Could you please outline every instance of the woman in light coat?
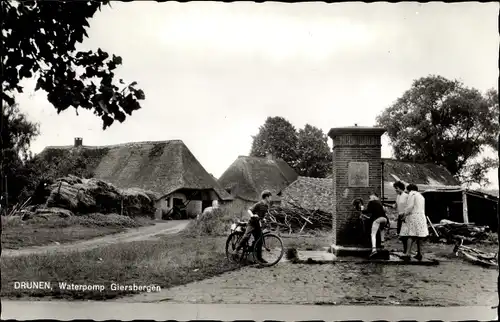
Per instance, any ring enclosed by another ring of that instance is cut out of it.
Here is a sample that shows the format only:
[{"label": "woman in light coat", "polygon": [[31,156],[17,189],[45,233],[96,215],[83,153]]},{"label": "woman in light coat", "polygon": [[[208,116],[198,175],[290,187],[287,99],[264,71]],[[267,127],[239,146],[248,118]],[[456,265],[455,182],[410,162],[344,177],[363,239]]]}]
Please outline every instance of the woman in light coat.
[{"label": "woman in light coat", "polygon": [[418,187],[412,183],[407,186],[408,193],[408,197],[405,210],[403,216],[403,220],[400,235],[408,238],[407,243],[406,252],[404,256],[405,259],[410,259],[412,246],[414,242],[417,244],[417,254],[414,258],[418,260],[422,259],[421,245],[422,239],[429,235],[425,212],[425,199],[418,191]]},{"label": "woman in light coat", "polygon": [[408,197],[408,193],[404,190],[406,189],[405,185],[402,181],[398,181],[393,184],[393,186],[397,194],[396,201],[392,208],[396,209],[398,214],[397,223],[397,233],[403,245],[403,253],[407,253],[407,237],[400,235],[402,225],[402,221],[406,207]]}]

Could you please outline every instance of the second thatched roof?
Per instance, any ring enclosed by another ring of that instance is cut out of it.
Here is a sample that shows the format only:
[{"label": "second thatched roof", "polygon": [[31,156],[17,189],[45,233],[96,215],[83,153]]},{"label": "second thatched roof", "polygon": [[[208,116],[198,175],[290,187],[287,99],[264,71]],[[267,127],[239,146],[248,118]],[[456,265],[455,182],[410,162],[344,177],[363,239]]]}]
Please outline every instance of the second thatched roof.
[{"label": "second thatched roof", "polygon": [[260,200],[260,193],[264,190],[270,190],[275,196],[297,179],[298,175],[286,162],[280,159],[259,158],[257,157],[239,156],[222,175],[218,181],[223,188],[230,192],[232,196],[245,200],[254,202]]}]

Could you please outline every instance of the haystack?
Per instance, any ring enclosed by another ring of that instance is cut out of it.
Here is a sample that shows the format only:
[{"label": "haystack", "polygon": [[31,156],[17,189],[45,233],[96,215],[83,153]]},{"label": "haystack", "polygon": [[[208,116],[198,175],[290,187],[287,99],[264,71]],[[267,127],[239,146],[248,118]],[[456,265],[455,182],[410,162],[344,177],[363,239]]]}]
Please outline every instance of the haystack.
[{"label": "haystack", "polygon": [[96,179],[82,179],[71,175],[67,177],[57,179],[55,183],[49,186],[50,194],[46,202],[46,206],[50,208],[55,207],[66,209],[71,211],[75,214],[79,214],[100,213],[104,214],[115,213],[133,217],[133,216],[144,215],[154,216],[155,210],[155,201],[157,197],[155,193],[139,189],[128,189],[122,190],[104,181]]},{"label": "haystack", "polygon": [[113,186],[103,181],[92,179],[82,179],[72,176],[57,179],[49,188],[51,192],[46,204],[49,207],[58,207],[70,210],[76,213],[91,213],[95,212],[104,213],[119,212],[121,205],[121,196],[119,191]]},{"label": "haystack", "polygon": [[128,189],[121,190],[121,193],[123,201],[123,207],[124,211],[123,214],[128,216],[133,217],[140,215],[145,214],[153,215],[156,211],[155,202],[158,198],[158,195],[150,191],[140,189],[136,188]]},{"label": "haystack", "polygon": [[239,219],[230,208],[231,207],[221,206],[222,207],[213,208],[213,210],[209,212],[206,212],[200,215],[196,219],[191,222],[185,230],[187,234],[195,236],[202,236],[206,235],[215,236],[221,236],[228,235],[231,224],[232,224],[240,220]]}]

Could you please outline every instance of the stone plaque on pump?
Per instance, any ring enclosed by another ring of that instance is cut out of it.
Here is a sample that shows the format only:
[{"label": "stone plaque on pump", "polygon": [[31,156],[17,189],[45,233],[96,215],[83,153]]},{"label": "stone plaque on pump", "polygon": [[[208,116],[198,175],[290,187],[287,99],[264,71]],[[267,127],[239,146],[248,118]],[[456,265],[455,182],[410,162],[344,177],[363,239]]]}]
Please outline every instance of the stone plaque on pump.
[{"label": "stone plaque on pump", "polygon": [[348,162],[348,183],[349,187],[369,187],[369,162]]}]

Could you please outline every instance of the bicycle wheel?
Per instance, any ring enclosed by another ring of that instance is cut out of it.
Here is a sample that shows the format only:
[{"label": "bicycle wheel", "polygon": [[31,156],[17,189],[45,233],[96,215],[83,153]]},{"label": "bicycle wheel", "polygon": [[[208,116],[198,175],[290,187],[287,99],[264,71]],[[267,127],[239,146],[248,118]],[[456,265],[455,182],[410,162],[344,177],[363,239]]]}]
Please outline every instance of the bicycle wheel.
[{"label": "bicycle wheel", "polygon": [[491,260],[482,259],[474,255],[462,250],[462,253],[467,260],[476,264],[486,267],[498,267],[498,263],[495,262],[497,261]]},{"label": "bicycle wheel", "polygon": [[226,243],[225,252],[226,250],[226,256],[227,258],[230,262],[239,263],[242,256],[241,256],[244,251],[244,249],[241,250],[237,253],[235,253],[236,248],[239,242],[242,237],[242,235],[234,233],[231,233],[228,237]]},{"label": "bicycle wheel", "polygon": [[[283,243],[280,237],[274,234],[264,234],[259,241],[262,240],[262,258],[265,262],[260,261],[256,247],[254,247],[254,257],[259,265],[268,267],[272,266],[276,264],[280,261],[284,254],[284,250]],[[259,243],[254,244],[258,245]]]}]

